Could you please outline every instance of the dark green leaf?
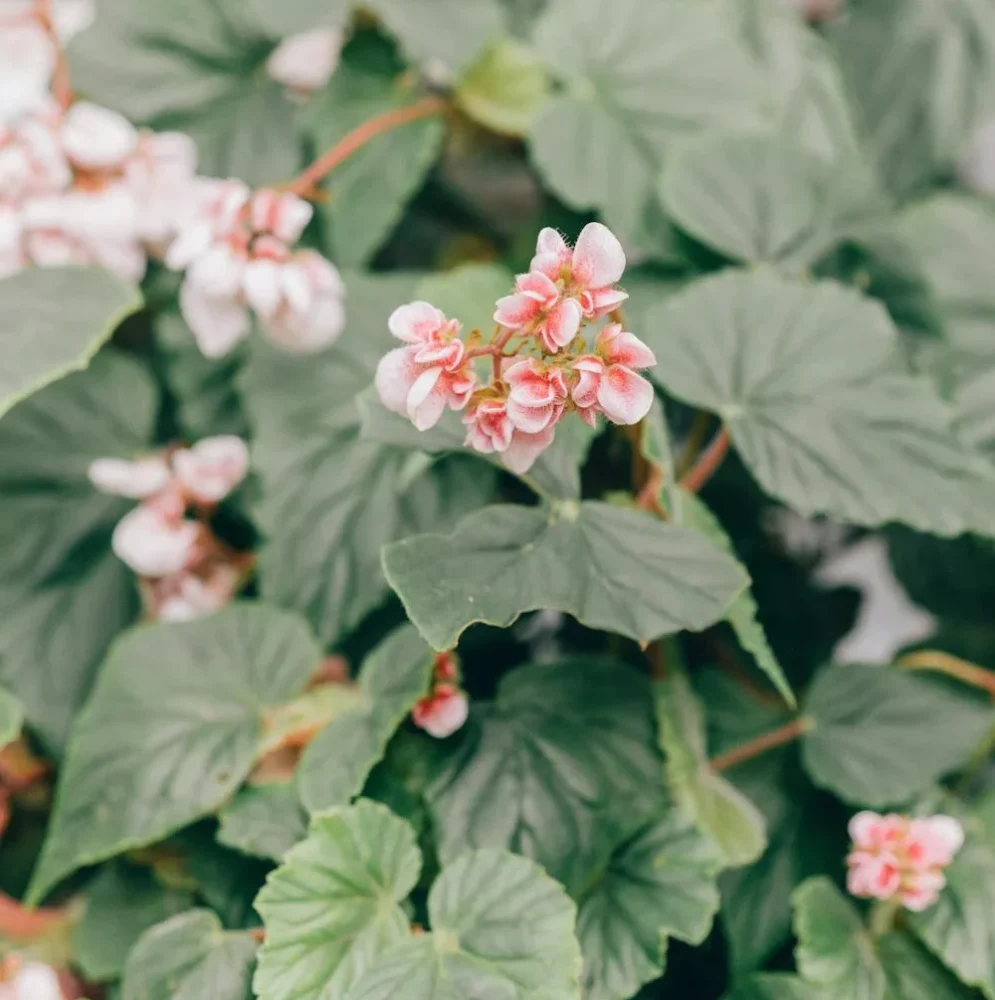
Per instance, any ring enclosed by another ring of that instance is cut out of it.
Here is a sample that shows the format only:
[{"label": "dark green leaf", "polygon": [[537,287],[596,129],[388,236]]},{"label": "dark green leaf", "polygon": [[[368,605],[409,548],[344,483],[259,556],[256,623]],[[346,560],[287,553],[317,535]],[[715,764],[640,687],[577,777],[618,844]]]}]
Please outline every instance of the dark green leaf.
[{"label": "dark green leaf", "polygon": [[289,782],[246,786],[238,791],[233,799],[219,814],[218,842],[252,856],[280,861],[289,849],[305,837],[307,829],[307,815],[301,805],[300,796],[295,780]]},{"label": "dark green leaf", "polygon": [[826,1000],[819,988],[795,976],[784,973],[773,973],[754,976],[727,996],[725,1000]]}]

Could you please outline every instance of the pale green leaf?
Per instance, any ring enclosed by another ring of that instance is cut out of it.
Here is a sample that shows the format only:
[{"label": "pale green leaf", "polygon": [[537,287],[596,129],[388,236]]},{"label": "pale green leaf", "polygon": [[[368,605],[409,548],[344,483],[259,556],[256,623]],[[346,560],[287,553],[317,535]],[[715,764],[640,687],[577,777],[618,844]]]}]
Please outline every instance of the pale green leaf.
[{"label": "pale green leaf", "polygon": [[3,318],[4,361],[0,369],[0,416],[7,412],[14,404],[49,383],[73,371],[85,369],[98,349],[111,335],[121,320],[140,307],[141,301],[135,289],[107,272],[80,268],[31,269],[0,280],[0,314]]},{"label": "pale green leaf", "polygon": [[249,0],[249,6],[261,25],[273,36],[282,37],[309,31],[316,28],[343,28],[353,5],[351,0]]},{"label": "pale green leaf", "polygon": [[815,155],[796,143],[772,133],[731,131],[708,133],[686,144],[667,162],[662,176],[661,199],[670,217],[681,229],[729,258],[751,262],[771,262],[790,270],[802,270],[844,239],[883,223],[889,207],[865,171],[852,164],[845,167]]},{"label": "pale green leaf", "polygon": [[409,922],[401,905],[418,881],[421,863],[412,828],[381,805],[364,799],[352,807],[329,811],[313,817],[307,838],[291,850],[257,897],[256,906],[266,925],[266,941],[261,949],[253,987],[260,1000],[335,1000],[344,996],[358,977],[391,944],[408,936]]},{"label": "pale green leaf", "polygon": [[533,162],[553,190],[575,209],[598,209],[610,226],[632,243],[659,256],[667,256],[670,238],[655,192],[658,169],[673,143],[707,127],[759,123],[766,88],[759,70],[735,34],[735,27],[718,5],[688,3],[681,0],[553,0],[535,28],[535,45],[553,73],[565,81],[565,91],[546,105],[530,133]]},{"label": "pale green leaf", "polygon": [[570,613],[582,623],[645,641],[683,629],[700,630],[722,617],[746,582],[742,571],[696,532],[668,524],[636,511],[619,509],[604,503],[563,501],[551,507],[533,508],[504,505],[489,506],[463,520],[452,535],[422,535],[386,546],[383,556],[385,574],[404,604],[410,619],[436,649],[451,648],[467,625],[477,621],[507,627],[524,612],[546,607]]},{"label": "pale green leaf", "polygon": [[444,272],[429,274],[419,282],[414,292],[414,299],[429,301],[448,316],[461,322],[464,334],[476,329],[487,335],[493,330],[495,305],[497,299],[510,293],[515,286],[515,278],[512,272],[500,264],[466,263]]},{"label": "pale green leaf", "polygon": [[133,502],[99,493],[87,478],[89,464],[98,457],[129,457],[150,447],[158,403],[152,382],[144,366],[109,349],[96,357],[88,370],[67,376],[17,405],[0,423],[0,666],[0,681],[23,702],[27,722],[49,748],[59,754],[67,738],[70,720],[87,693],[97,665],[113,636],[133,619],[138,603],[133,573],[110,552],[111,532]]},{"label": "pale green leaf", "polygon": [[674,937],[696,946],[708,936],[720,900],[714,877],[721,866],[721,857],[711,842],[704,838],[680,808],[668,803],[660,807],[661,816],[620,846],[593,884],[580,896],[577,930],[585,960],[583,980],[586,1000],[625,1000],[635,994],[641,985],[663,975],[668,938]]},{"label": "pale green leaf", "polygon": [[300,795],[296,781],[280,783],[250,785],[240,789],[230,803],[219,814],[218,839],[220,843],[249,855],[280,861],[289,849],[305,837],[307,829],[307,815],[301,805]]},{"label": "pale green leaf", "polygon": [[638,808],[652,809],[654,791],[662,788],[662,766],[652,716],[652,695],[645,679],[625,664],[593,660],[573,660],[551,665],[531,665],[517,669],[502,680],[493,704],[473,702],[470,720],[426,796],[432,814],[440,855],[445,862],[474,847],[505,848],[531,857],[572,890],[582,886],[590,871],[615,847],[614,809],[628,817],[639,816]]},{"label": "pale green leaf", "polygon": [[300,619],[261,605],[240,604],[201,620],[179,624],[159,624],[137,628],[116,642],[102,668],[94,693],[77,720],[61,775],[51,827],[28,896],[36,901],[74,869],[153,842],[222,807],[252,768],[263,733],[264,713],[300,692],[320,661],[320,652]]},{"label": "pale green leaf", "polygon": [[886,1000],[971,1000],[978,995],[962,983],[922,947],[907,935],[895,933],[886,935],[878,943],[879,955],[884,966],[887,983]]},{"label": "pale green leaf", "polygon": [[457,455],[434,464],[410,482],[411,448],[391,447],[361,439],[355,396],[372,383],[376,364],[396,343],[387,332],[387,319],[395,307],[411,299],[415,281],[407,276],[353,278],[348,281],[348,328],[334,347],[318,355],[300,358],[257,341],[239,380],[248,417],[253,426],[252,463],[261,487],[253,512],[264,539],[260,554],[260,585],[263,598],[304,613],[321,638],[331,643],[353,627],[387,595],[380,564],[380,550],[385,543],[411,532],[444,524],[488,498],[493,480],[479,464]]},{"label": "pale green leaf", "polygon": [[965,688],[944,685],[899,669],[856,665],[834,665],[821,670],[806,695],[803,710],[813,725],[802,741],[803,762],[814,782],[853,804],[877,807],[900,804],[926,789],[938,779],[962,766],[991,729],[995,716],[990,705]]},{"label": "pale green leaf", "polygon": [[363,664],[359,679],[361,701],[355,708],[330,722],[307,747],[298,770],[302,802],[311,812],[346,803],[360,793],[373,766],[382,759],[388,743],[417,700],[428,692],[434,658],[432,652],[412,626],[404,626],[378,646]]},{"label": "pale green leaf", "polygon": [[874,943],[853,903],[847,898],[826,878],[812,878],[798,888],[793,896],[794,922],[798,943],[795,954],[799,970],[803,978],[826,988],[832,996],[854,1000],[885,1000],[885,974],[875,950]]},{"label": "pale green leaf", "polygon": [[683,671],[671,663],[665,678],[655,684],[655,690],[660,742],[666,758],[666,771],[669,784],[676,798],[693,818],[700,828],[721,850],[729,866],[736,867],[754,862],[763,852],[767,844],[764,818],[746,796],[712,770],[708,759],[703,707]]},{"label": "pale green leaf", "polygon": [[[487,1000],[501,998],[520,1000],[579,1000],[580,951],[574,933],[576,909],[561,887],[527,859],[503,852],[481,851],[465,854],[445,868],[429,894],[428,909],[432,932],[395,946],[367,970],[347,995],[347,1000],[382,1000],[402,996],[407,1000]],[[335,992],[327,1000],[338,1000]]]},{"label": "pale green leaf", "polygon": [[268,77],[264,64],[273,47],[244,0],[175,0],[166,6],[153,0],[104,0],[93,26],[74,40],[70,52],[72,84],[90,100],[117,110],[136,123],[158,129],[178,129],[193,137],[199,149],[199,173],[211,176],[237,176],[252,185],[274,184],[290,179],[300,166],[301,146],[293,110],[280,85]]},{"label": "pale green leaf", "polygon": [[234,1000],[251,1000],[250,981],[257,945],[250,934],[224,931],[216,915],[206,910],[190,910],[152,928],[143,935],[128,957],[121,994],[122,1000]]},{"label": "pale green leaf", "polygon": [[186,890],[162,886],[150,871],[120,861],[106,866],[86,888],[84,913],[72,931],[72,953],[74,963],[89,981],[102,982],[119,978],[124,970],[128,954],[135,942],[151,927],[192,906],[192,896]]},{"label": "pale green leaf", "polygon": [[725,1000],[828,1000],[817,986],[806,982],[795,975],[784,973],[771,973],[754,976],[725,997]]},{"label": "pale green leaf", "polygon": [[651,342],[659,362],[659,376],[669,390],[682,400],[717,412],[727,424],[735,446],[763,488],[804,514],[824,513],[869,526],[900,520],[924,531],[953,536],[969,529],[995,533],[995,475],[981,456],[968,449],[951,429],[951,414],[926,382],[906,374],[895,329],[883,308],[835,282],[796,283],[769,273],[730,272],[695,282],[657,311]]},{"label": "pale green leaf", "polygon": [[20,735],[23,723],[24,712],[21,702],[12,694],[4,688],[0,688],[0,747],[12,742]]}]

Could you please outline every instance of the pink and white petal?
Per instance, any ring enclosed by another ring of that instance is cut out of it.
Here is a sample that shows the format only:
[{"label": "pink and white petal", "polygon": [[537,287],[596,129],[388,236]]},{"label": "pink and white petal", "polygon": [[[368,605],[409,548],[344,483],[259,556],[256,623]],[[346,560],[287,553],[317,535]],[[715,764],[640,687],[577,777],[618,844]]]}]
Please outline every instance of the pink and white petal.
[{"label": "pink and white petal", "polygon": [[605,372],[598,389],[598,404],[608,419],[617,424],[630,425],[637,423],[644,418],[652,407],[654,396],[653,388],[647,380],[624,366],[612,365]]},{"label": "pink and white petal", "polygon": [[536,246],[536,255],[547,254],[564,258],[570,253],[570,248],[562,234],[552,227],[544,227],[538,234]]},{"label": "pink and white petal", "polygon": [[595,407],[598,401],[598,392],[604,371],[604,364],[598,359],[593,359],[597,364],[590,363],[585,359],[580,359],[573,366],[579,373],[579,377],[571,391],[571,397],[576,405],[582,409]]},{"label": "pink and white petal", "polygon": [[225,245],[216,244],[194,262],[187,271],[186,282],[196,286],[206,295],[213,298],[235,298],[241,295],[247,262],[245,258],[235,253]]},{"label": "pink and white petal", "polygon": [[922,820],[913,820],[911,824],[922,824],[926,835],[923,839],[927,855],[932,863],[944,867],[950,863],[963,845],[965,837],[963,827],[959,821],[952,817],[944,815],[935,815]]},{"label": "pink and white petal", "polygon": [[124,517],[117,525],[112,536],[112,548],[116,555],[142,577],[160,577],[179,572],[186,567],[189,558],[194,550],[200,534],[200,526],[195,522],[186,520],[168,521],[147,507],[139,506]]},{"label": "pink and white petal", "polygon": [[499,299],[496,303],[496,310],[493,317],[496,323],[511,329],[520,329],[535,320],[541,311],[541,303],[526,293],[516,293]]},{"label": "pink and white petal", "polygon": [[460,729],[466,722],[469,712],[469,706],[466,694],[454,685],[444,683],[436,686],[435,690],[431,696],[418,700],[412,711],[412,719],[417,726],[436,738],[446,738]]},{"label": "pink and white petal", "polygon": [[633,369],[643,369],[655,366],[657,362],[654,352],[634,334],[629,332],[620,331],[609,341],[605,341],[603,349],[601,338],[604,332],[598,337],[598,349],[604,359],[610,364],[618,364]]},{"label": "pink and white petal", "polygon": [[237,299],[212,297],[187,278],[180,289],[180,308],[184,319],[191,328],[200,350],[207,358],[215,358],[224,356],[249,334],[251,326],[249,312]]},{"label": "pink and white petal", "polygon": [[448,389],[442,368],[437,367],[421,371],[412,385],[407,397],[407,414],[416,428],[421,431],[428,430],[437,423],[445,409],[448,393]]},{"label": "pink and white petal", "polygon": [[61,141],[65,153],[75,164],[87,170],[107,170],[122,167],[138,147],[138,132],[121,114],[85,101],[78,101],[67,111],[61,126]]},{"label": "pink and white petal", "polygon": [[609,229],[600,223],[590,223],[582,230],[573,252],[572,263],[574,281],[588,289],[600,289],[612,285],[620,279],[625,270],[626,260],[624,251],[619,241]]},{"label": "pink and white petal", "polygon": [[583,305],[587,319],[597,320],[607,315],[621,305],[629,298],[629,294],[619,289],[609,287],[591,290],[585,293]]},{"label": "pink and white petal", "polygon": [[249,466],[249,454],[245,441],[234,435],[221,435],[203,439],[191,448],[177,450],[172,457],[173,469],[180,484],[189,496],[202,503],[217,503],[230,494],[232,490],[244,480]]},{"label": "pink and white petal", "polygon": [[537,301],[547,303],[555,302],[560,293],[556,284],[546,275],[539,271],[531,271],[525,274],[519,275],[516,279],[516,288],[519,293],[525,293]]},{"label": "pink and white petal", "polygon": [[549,312],[540,329],[540,335],[544,345],[548,351],[555,352],[571,343],[579,331],[583,316],[580,304],[573,297],[561,301]]},{"label": "pink and white petal", "polygon": [[570,253],[569,248],[564,257],[554,254],[543,253],[535,255],[530,262],[529,269],[531,273],[541,273],[555,283],[564,276],[564,271],[569,271]]},{"label": "pink and white petal", "polygon": [[265,322],[271,320],[280,306],[282,299],[282,275],[283,265],[271,259],[262,258],[250,260],[245,266],[242,281],[242,288],[247,302]]},{"label": "pink and white petal", "polygon": [[328,347],[338,339],[345,327],[346,319],[345,304],[337,294],[319,294],[308,308],[301,312],[288,308],[281,311],[273,322],[264,327],[264,332],[268,339],[291,352],[300,354],[315,353]]},{"label": "pink and white petal", "polygon": [[446,372],[444,376],[447,387],[447,402],[450,408],[457,412],[465,408],[477,385],[477,376],[470,368],[456,373]]},{"label": "pink and white petal", "polygon": [[135,499],[143,499],[164,490],[170,482],[171,475],[168,464],[163,456],[148,456],[131,461],[113,458],[102,458],[94,460],[88,468],[88,479],[100,491],[108,494]]},{"label": "pink and white petal", "polygon": [[416,301],[396,308],[388,320],[388,327],[392,335],[402,341],[409,343],[417,343],[426,341],[446,323],[446,316],[439,310],[426,301]]},{"label": "pink and white petal", "polygon": [[523,405],[509,396],[507,407],[509,419],[515,428],[527,434],[535,434],[540,433],[550,426],[557,416],[557,406],[551,402],[544,405]]},{"label": "pink and white petal", "polygon": [[384,406],[391,411],[407,415],[407,402],[409,393],[420,372],[420,367],[413,362],[412,349],[407,347],[399,347],[389,352],[379,361],[375,376],[375,386],[379,397]]},{"label": "pink and white petal", "polygon": [[519,475],[526,473],[540,456],[550,445],[554,438],[555,428],[551,425],[541,432],[536,434],[529,434],[516,430],[507,449],[501,455],[501,462],[512,473]]},{"label": "pink and white petal", "polygon": [[881,831],[883,817],[876,813],[868,810],[864,810],[855,814],[848,823],[848,832],[851,840],[857,848],[867,850],[876,849],[882,842]]}]

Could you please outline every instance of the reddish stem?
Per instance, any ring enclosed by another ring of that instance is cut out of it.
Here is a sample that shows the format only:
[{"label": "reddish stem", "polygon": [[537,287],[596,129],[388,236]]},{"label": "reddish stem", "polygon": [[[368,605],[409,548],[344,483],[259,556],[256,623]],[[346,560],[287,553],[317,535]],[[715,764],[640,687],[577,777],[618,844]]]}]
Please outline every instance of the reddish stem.
[{"label": "reddish stem", "polygon": [[795,741],[811,728],[812,724],[811,720],[805,717],[798,717],[775,729],[713,758],[710,764],[715,772],[722,772],[761,755],[768,751]]},{"label": "reddish stem", "polygon": [[284,189],[304,197],[312,195],[318,183],[330,172],[376,137],[404,125],[441,114],[448,106],[445,100],[436,96],[429,96],[407,106],[385,112],[370,119],[353,130],[322,155]]},{"label": "reddish stem", "polygon": [[690,492],[697,493],[710,480],[721,464],[729,450],[730,444],[730,437],[726,427],[722,426],[705,450],[701,453],[690,470],[680,479],[680,485]]},{"label": "reddish stem", "polygon": [[925,670],[943,673],[969,685],[982,689],[995,699],[995,673],[971,662],[938,650],[921,650],[904,656],[898,660],[898,666],[912,670]]},{"label": "reddish stem", "polygon": [[0,935],[22,941],[34,939],[43,935],[55,925],[66,918],[68,912],[64,909],[49,909],[27,910],[19,902],[0,892]]}]

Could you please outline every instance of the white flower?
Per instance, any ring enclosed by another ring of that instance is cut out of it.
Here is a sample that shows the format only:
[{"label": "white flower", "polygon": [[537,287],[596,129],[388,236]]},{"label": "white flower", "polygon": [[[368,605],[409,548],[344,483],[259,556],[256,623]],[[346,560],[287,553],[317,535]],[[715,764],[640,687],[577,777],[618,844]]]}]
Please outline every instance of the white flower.
[{"label": "white flower", "polygon": [[138,220],[138,237],[155,252],[161,255],[178,230],[184,209],[194,193],[197,180],[195,175],[197,159],[196,146],[188,136],[177,132],[142,132],[136,151],[126,165],[124,173],[125,183],[140,209]]},{"label": "white flower", "polygon": [[211,504],[219,502],[229,495],[243,480],[248,471],[249,457],[245,442],[235,435],[222,435],[203,439],[191,448],[177,450],[172,457],[173,469],[179,484],[187,495],[198,502]]},{"label": "white flower", "polygon": [[139,575],[149,577],[162,577],[177,573],[184,569],[194,557],[201,530],[201,526],[192,521],[165,517],[149,506],[141,505],[130,512],[118,523],[112,537],[112,548],[116,555]]},{"label": "white flower", "polygon": [[337,340],[345,326],[344,286],[338,271],[329,261],[314,251],[301,251],[285,266],[282,281],[284,295],[278,307],[272,314],[265,326],[264,332],[271,341],[290,351],[301,353],[308,353],[320,350]]},{"label": "white flower", "polygon": [[331,29],[318,29],[287,37],[274,49],[265,65],[270,77],[297,94],[306,95],[325,86],[338,64],[343,40],[342,32]]},{"label": "white flower", "polygon": [[138,148],[138,132],[125,118],[116,112],[90,103],[81,101],[74,104],[66,113],[61,126],[61,141],[66,154],[76,166],[89,171],[122,169]]},{"label": "white flower", "polygon": [[89,479],[96,488],[104,493],[136,499],[143,499],[165,490],[171,482],[171,472],[164,457],[156,455],[144,457],[132,461],[113,458],[101,458],[92,462],[88,470]]}]

